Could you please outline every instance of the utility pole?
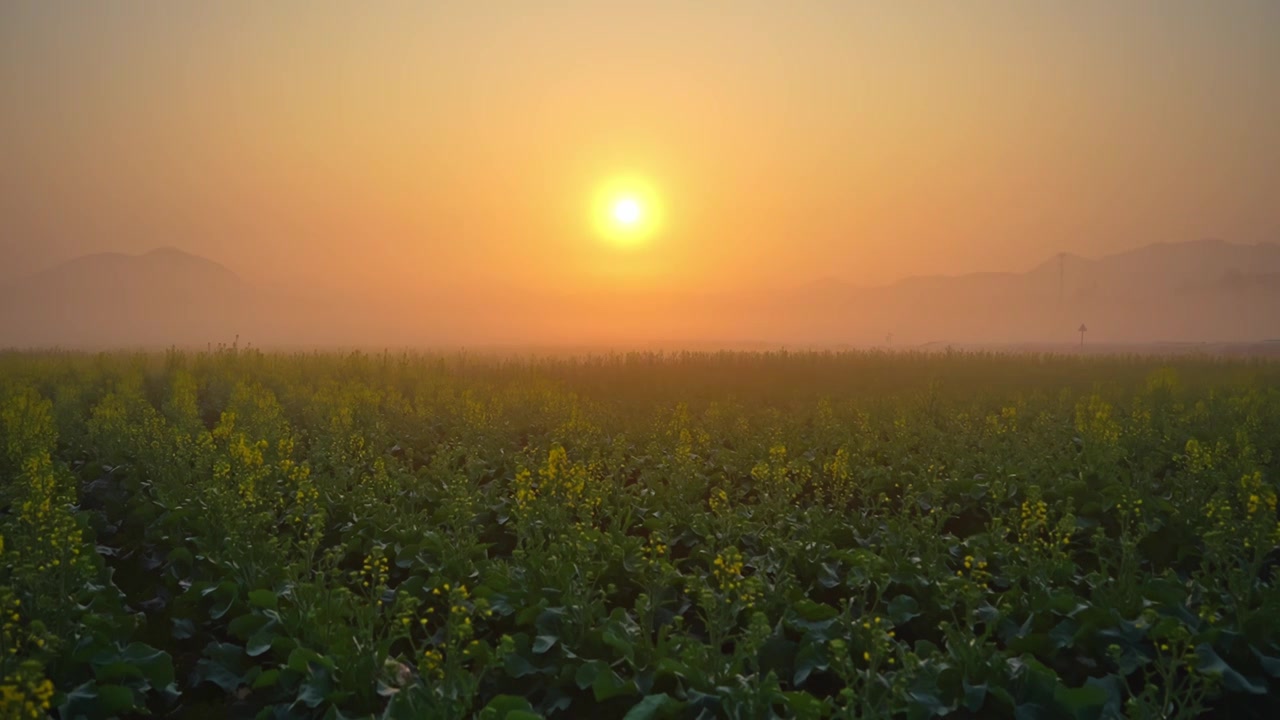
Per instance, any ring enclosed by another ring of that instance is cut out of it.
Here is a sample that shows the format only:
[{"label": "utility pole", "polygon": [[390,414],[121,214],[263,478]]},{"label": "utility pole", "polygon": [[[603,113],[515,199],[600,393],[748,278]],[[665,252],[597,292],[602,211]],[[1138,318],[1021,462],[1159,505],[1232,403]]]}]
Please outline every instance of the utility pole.
[{"label": "utility pole", "polygon": [[1080,349],[1083,350],[1084,346],[1084,338],[1087,331],[1086,325],[1083,322],[1078,329],[1080,333]]}]

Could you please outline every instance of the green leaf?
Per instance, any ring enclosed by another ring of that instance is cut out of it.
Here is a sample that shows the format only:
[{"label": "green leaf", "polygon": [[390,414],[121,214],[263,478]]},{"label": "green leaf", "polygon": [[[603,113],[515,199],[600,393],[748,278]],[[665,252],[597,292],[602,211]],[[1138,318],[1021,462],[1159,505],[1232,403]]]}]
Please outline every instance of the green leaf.
[{"label": "green leaf", "polygon": [[135,708],[134,694],[131,689],[120,685],[109,684],[96,686],[97,696],[98,712],[108,717],[122,714],[131,711]]},{"label": "green leaf", "polygon": [[515,678],[521,678],[538,672],[538,668],[532,664],[529,660],[518,654],[513,653],[508,655],[504,659],[504,668],[510,677]]},{"label": "green leaf", "polygon": [[479,720],[517,720],[521,718],[539,718],[529,701],[522,697],[507,695],[497,695],[478,714]]},{"label": "green leaf", "polygon": [[612,621],[602,630],[602,641],[621,656],[631,661],[634,657],[634,643],[628,634],[626,626],[616,621]]},{"label": "green leaf", "polygon": [[175,672],[170,654],[145,644],[135,642],[127,646],[122,653],[122,658],[127,662],[131,663],[141,670],[145,678],[153,687],[162,688],[174,682],[175,678]]},{"label": "green leaf", "polygon": [[302,703],[311,708],[316,708],[326,700],[331,689],[327,676],[323,674],[318,674],[302,684],[297,695],[296,701]]},{"label": "green leaf", "polygon": [[204,682],[211,682],[229,693],[235,692],[241,686],[241,676],[220,663],[203,657],[198,661],[194,673],[194,679],[197,684]]},{"label": "green leaf", "polygon": [[793,683],[797,686],[802,686],[812,672],[816,670],[823,671],[829,667],[829,662],[823,644],[806,640],[802,645],[795,658],[795,670],[793,676]]},{"label": "green leaf", "polygon": [[1280,658],[1270,657],[1253,648],[1253,652],[1258,659],[1264,671],[1270,676],[1274,678],[1280,678]]},{"label": "green leaf", "polygon": [[1015,720],[1048,720],[1054,716],[1046,707],[1038,703],[1026,703],[1018,706],[1015,710]]},{"label": "green leaf", "polygon": [[332,670],[336,667],[334,661],[308,648],[299,647],[290,652],[287,664],[288,669],[306,674],[310,672],[312,664]]},{"label": "green leaf", "polygon": [[134,664],[118,660],[94,663],[94,676],[97,681],[110,683],[134,680],[142,680],[144,676],[142,670]]},{"label": "green leaf", "polygon": [[558,641],[558,637],[550,635],[540,635],[536,637],[532,647],[533,654],[543,654],[553,647]]},{"label": "green leaf", "polygon": [[964,694],[964,707],[970,711],[976,713],[981,709],[986,699],[988,688],[987,684],[971,685],[966,678],[962,682],[962,686]]},{"label": "green leaf", "polygon": [[938,698],[936,694],[922,690],[908,692],[911,703],[911,716],[916,717],[944,716],[950,712],[950,708]]},{"label": "green leaf", "polygon": [[257,657],[270,650],[277,636],[273,622],[267,626],[262,628],[247,641],[245,649],[246,654],[251,657]]},{"label": "green leaf", "polygon": [[251,591],[248,595],[250,605],[257,608],[264,609],[278,609],[278,596],[274,591],[261,589]]},{"label": "green leaf", "polygon": [[1212,646],[1206,643],[1197,647],[1196,652],[1198,659],[1197,669],[1204,674],[1220,677],[1226,689],[1233,692],[1240,692],[1257,695],[1264,695],[1267,691],[1266,686],[1254,683],[1234,669],[1216,653]]},{"label": "green leaf", "polygon": [[279,683],[280,670],[272,668],[263,672],[253,681],[252,689],[258,689],[272,687]]},{"label": "green leaf", "polygon": [[235,692],[243,683],[244,661],[242,648],[233,644],[213,642],[204,649],[204,657],[197,662],[193,678],[195,683],[210,682],[217,685],[227,692]]},{"label": "green leaf", "polygon": [[783,693],[783,698],[787,706],[791,711],[796,720],[819,720],[826,717],[829,703],[803,691]]},{"label": "green leaf", "polygon": [[906,595],[899,595],[889,602],[887,613],[891,621],[896,625],[901,625],[920,615],[918,603],[913,597]]},{"label": "green leaf", "polygon": [[689,675],[691,671],[689,667],[675,658],[667,657],[663,657],[656,662],[655,673],[660,677],[664,677],[668,676],[683,679]]},{"label": "green leaf", "polygon": [[839,611],[834,607],[813,601],[806,598],[792,604],[792,609],[803,619],[810,622],[819,622],[833,619],[839,615]]},{"label": "green leaf", "polygon": [[1098,717],[1109,718],[1122,716],[1122,709],[1124,700],[1127,694],[1127,689],[1122,679],[1115,675],[1108,675],[1102,678],[1092,677],[1085,681],[1086,686],[1095,686],[1102,689],[1108,698],[1102,707]]},{"label": "green leaf", "polygon": [[665,693],[647,695],[626,713],[623,720],[651,720],[658,718],[670,717],[678,713],[684,705]]},{"label": "green leaf", "polygon": [[93,681],[88,681],[66,694],[63,704],[58,709],[59,715],[63,718],[86,718],[95,716],[99,704],[97,688]]},{"label": "green leaf", "polygon": [[214,602],[209,614],[210,618],[216,620],[220,619],[227,614],[235,603],[239,587],[235,582],[225,581],[214,587],[206,589],[203,594],[211,594]]},{"label": "green leaf", "polygon": [[246,614],[238,617],[231,621],[228,626],[228,632],[235,637],[242,640],[246,639],[271,622],[268,618],[260,614]]},{"label": "green leaf", "polygon": [[578,688],[584,690],[592,686],[602,669],[607,669],[607,664],[599,660],[592,660],[585,663],[578,668],[575,674],[575,681]]},{"label": "green leaf", "polygon": [[634,681],[621,679],[613,670],[606,667],[603,671],[598,674],[592,684],[593,693],[597,702],[603,702],[618,696],[635,692],[635,685]]},{"label": "green leaf", "polygon": [[1054,697],[1060,708],[1075,718],[1088,718],[1096,716],[1098,710],[1108,702],[1109,696],[1105,688],[1095,685],[1087,685],[1077,688],[1069,688],[1061,685],[1055,690]]}]

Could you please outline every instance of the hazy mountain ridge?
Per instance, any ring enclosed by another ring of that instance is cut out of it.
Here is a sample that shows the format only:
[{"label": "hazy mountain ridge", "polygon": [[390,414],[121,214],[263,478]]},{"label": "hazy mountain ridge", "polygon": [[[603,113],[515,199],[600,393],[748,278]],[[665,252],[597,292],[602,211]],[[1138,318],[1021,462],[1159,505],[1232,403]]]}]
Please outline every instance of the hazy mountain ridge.
[{"label": "hazy mountain ridge", "polygon": [[1090,339],[1107,342],[1200,341],[1249,341],[1280,336],[1280,244],[1247,245],[1208,240],[1183,243],[1158,243],[1094,260],[1064,253],[1021,273],[990,272],[906,278],[885,286],[858,287],[827,277],[793,289],[728,293],[585,293],[557,296],[508,289],[462,304],[424,295],[385,301],[322,294],[306,297],[250,286],[224,265],[169,247],[138,255],[107,253],[85,256],[0,287],[0,346],[120,347],[217,344],[237,338],[260,345],[451,345],[483,343],[561,344],[646,341],[652,338],[757,338],[766,343],[884,344],[891,333],[897,346],[942,342],[969,343],[1070,342],[1081,321],[1090,327]]},{"label": "hazy mountain ridge", "polygon": [[233,271],[215,262],[172,248],[162,248],[138,255],[105,253],[83,256],[20,279],[0,289],[0,345],[93,347],[191,345],[232,339],[250,307],[252,291]]}]

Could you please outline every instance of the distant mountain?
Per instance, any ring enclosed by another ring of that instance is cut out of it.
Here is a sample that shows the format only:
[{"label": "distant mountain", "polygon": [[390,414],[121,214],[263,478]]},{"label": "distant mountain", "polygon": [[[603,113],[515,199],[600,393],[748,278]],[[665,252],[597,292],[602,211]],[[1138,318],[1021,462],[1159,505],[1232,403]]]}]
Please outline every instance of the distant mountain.
[{"label": "distant mountain", "polygon": [[102,254],[83,257],[0,287],[0,346],[104,347],[226,344],[236,337],[259,346],[400,346],[641,344],[661,338],[666,345],[756,342],[797,345],[884,345],[892,333],[894,347],[1075,342],[1080,323],[1089,326],[1088,343],[1256,341],[1280,337],[1280,244],[1245,245],[1208,240],[1184,243],[1159,243],[1093,260],[1064,253],[1023,272],[914,277],[879,287],[855,287],[828,277],[792,289],[707,293],[583,291],[554,296],[498,287],[462,297],[421,294],[378,301],[352,296],[287,294],[249,286],[223,265],[178,250],[165,248],[141,255]]},{"label": "distant mountain", "polygon": [[[1213,341],[1252,340],[1275,336],[1280,330],[1280,244],[1234,244],[1213,239],[1181,243],[1159,243],[1096,259],[1067,254],[1049,259],[1025,273],[977,273],[955,276],[912,277],[880,288],[846,288],[842,300],[848,312],[838,321],[851,333],[874,338],[876,327],[913,341],[996,342],[1053,341],[1067,339],[1082,321],[1099,340],[1151,342],[1161,340]],[[802,296],[787,301],[803,308],[811,305]],[[830,305],[832,291],[824,289],[821,305]],[[835,333],[836,324],[823,329]]]},{"label": "distant mountain", "polygon": [[139,255],[107,253],[84,256],[15,281],[0,289],[0,344],[26,346],[60,345],[65,347],[156,346],[232,341],[247,309],[244,285],[235,273],[215,262],[172,248],[163,248]]}]

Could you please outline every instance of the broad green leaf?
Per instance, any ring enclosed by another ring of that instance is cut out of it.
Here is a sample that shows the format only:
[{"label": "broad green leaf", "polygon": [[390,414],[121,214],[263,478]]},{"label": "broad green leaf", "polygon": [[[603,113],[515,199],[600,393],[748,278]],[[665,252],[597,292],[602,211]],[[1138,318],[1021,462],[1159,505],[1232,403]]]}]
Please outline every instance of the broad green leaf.
[{"label": "broad green leaf", "polygon": [[815,602],[806,598],[798,601],[792,604],[791,608],[803,619],[810,622],[819,622],[833,619],[839,615],[839,611],[835,608],[828,605]]},{"label": "broad green leaf", "polygon": [[652,720],[659,718],[671,717],[680,711],[682,704],[665,693],[647,695],[628,711],[623,720]]},{"label": "broad green leaf", "polygon": [[99,712],[105,716],[111,716],[123,714],[133,710],[136,706],[133,691],[127,687],[111,684],[97,686],[97,699]]},{"label": "broad green leaf", "polygon": [[255,690],[274,686],[279,682],[280,670],[272,668],[263,672],[254,680],[252,686]]},{"label": "broad green leaf", "polygon": [[919,615],[919,605],[915,598],[907,595],[899,595],[889,602],[887,612],[888,616],[895,625],[902,625]]},{"label": "broad green leaf", "polygon": [[273,591],[264,589],[252,590],[248,595],[249,601],[251,606],[262,609],[278,609],[278,595]]},{"label": "broad green leaf", "polygon": [[539,672],[537,668],[528,660],[522,656],[516,653],[512,653],[505,656],[503,660],[505,670],[510,677],[515,678],[519,678]]},{"label": "broad green leaf", "polygon": [[575,674],[575,681],[579,689],[586,689],[592,686],[600,673],[608,668],[607,664],[602,661],[596,660],[591,660],[579,666]]},{"label": "broad green leaf", "polygon": [[511,695],[497,695],[478,714],[479,720],[505,720],[512,717],[512,713],[526,713],[534,718],[538,717],[529,701],[525,698]]},{"label": "broad green leaf", "polygon": [[1220,677],[1223,682],[1223,687],[1232,692],[1240,692],[1257,695],[1266,695],[1267,689],[1265,685],[1254,683],[1233,668],[1219,656],[1212,646],[1206,643],[1196,647],[1196,654],[1198,659],[1197,670],[1208,675]]},{"label": "broad green leaf", "polygon": [[592,685],[593,695],[598,702],[603,702],[618,696],[635,692],[635,683],[630,680],[625,680],[619,676],[611,669],[605,667],[596,677]]}]

